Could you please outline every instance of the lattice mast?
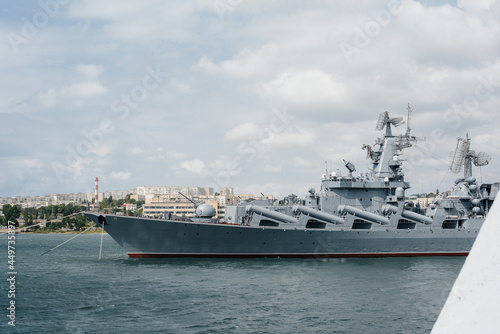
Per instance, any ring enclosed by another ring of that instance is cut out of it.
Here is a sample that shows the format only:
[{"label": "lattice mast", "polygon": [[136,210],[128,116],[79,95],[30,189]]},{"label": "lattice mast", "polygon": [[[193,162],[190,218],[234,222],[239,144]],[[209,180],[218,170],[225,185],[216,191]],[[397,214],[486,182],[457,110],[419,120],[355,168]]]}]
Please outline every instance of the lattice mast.
[{"label": "lattice mast", "polygon": [[464,178],[466,179],[472,177],[472,164],[479,167],[489,164],[491,157],[487,153],[483,152],[476,153],[475,151],[470,149],[470,144],[471,138],[469,138],[467,133],[465,138],[457,138],[457,145],[455,151],[451,152],[450,157],[450,169],[453,173],[458,174],[461,170],[463,166],[464,170]]}]

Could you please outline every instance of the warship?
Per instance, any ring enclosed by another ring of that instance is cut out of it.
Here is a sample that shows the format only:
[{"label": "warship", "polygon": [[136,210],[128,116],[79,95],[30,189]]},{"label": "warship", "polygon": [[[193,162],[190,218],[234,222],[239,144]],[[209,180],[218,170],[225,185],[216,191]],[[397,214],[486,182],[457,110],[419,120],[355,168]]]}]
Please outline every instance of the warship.
[{"label": "warship", "polygon": [[[157,218],[136,217],[90,212],[83,213],[100,226],[120,245],[130,257],[210,257],[241,258],[267,257],[284,258],[435,256],[464,256],[468,254],[500,187],[499,183],[480,184],[472,174],[472,166],[486,166],[491,158],[487,153],[470,150],[471,137],[458,138],[456,149],[452,152],[450,168],[455,174],[464,169],[464,175],[456,180],[453,189],[427,207],[414,205],[405,194],[411,185],[404,178],[403,165],[405,161],[402,151],[409,148],[418,140],[411,133],[409,124],[411,109],[408,105],[408,118],[406,122],[401,117],[391,118],[387,111],[380,114],[376,126],[377,131],[386,131],[371,145],[362,146],[371,162],[371,169],[354,177],[355,167],[351,162],[343,160],[349,174],[343,176],[338,172],[327,172],[322,175],[320,192],[311,188],[303,200],[292,194],[281,201],[266,199],[249,202],[242,200],[236,205],[226,207],[225,218],[220,221],[214,218],[216,210],[207,203],[193,203],[196,207],[196,218],[185,218],[166,213]],[[394,135],[392,129],[406,123],[405,134]]]}]

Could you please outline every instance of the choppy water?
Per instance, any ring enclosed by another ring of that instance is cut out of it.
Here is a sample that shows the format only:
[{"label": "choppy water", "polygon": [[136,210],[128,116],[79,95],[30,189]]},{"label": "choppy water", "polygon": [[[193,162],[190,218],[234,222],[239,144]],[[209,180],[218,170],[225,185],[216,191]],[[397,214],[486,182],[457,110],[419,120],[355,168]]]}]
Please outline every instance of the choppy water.
[{"label": "choppy water", "polygon": [[[99,260],[100,235],[82,235],[45,255],[39,255],[68,239],[72,235],[16,235],[16,328],[8,325],[8,281],[1,279],[1,315],[0,332],[39,333],[429,333],[466,258],[459,257],[303,260],[283,259],[129,259],[118,245],[108,236],[104,237],[103,258]],[[4,234],[0,238],[1,270],[7,278],[7,239]]]}]

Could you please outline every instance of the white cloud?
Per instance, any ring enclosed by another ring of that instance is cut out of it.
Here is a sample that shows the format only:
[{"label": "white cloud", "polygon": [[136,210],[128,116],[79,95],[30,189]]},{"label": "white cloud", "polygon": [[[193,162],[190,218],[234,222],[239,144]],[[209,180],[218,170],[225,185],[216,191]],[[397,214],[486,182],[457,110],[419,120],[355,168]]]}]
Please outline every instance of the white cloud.
[{"label": "white cloud", "polygon": [[265,164],[263,170],[270,173],[278,173],[282,170],[282,166],[280,165],[273,165]]},{"label": "white cloud", "polygon": [[192,93],[192,90],[190,86],[186,84],[180,82],[179,79],[175,78],[173,78],[170,80],[170,84],[173,89],[177,92],[182,93]]},{"label": "white cloud", "polygon": [[30,169],[35,168],[40,168],[44,166],[45,165],[41,160],[37,159],[28,158],[26,159],[21,159],[18,163],[19,167],[24,168]]},{"label": "white cloud", "polygon": [[79,73],[87,80],[94,80],[96,79],[103,73],[104,69],[103,67],[99,65],[87,64],[80,64],[75,67],[75,70]]},{"label": "white cloud", "polygon": [[[296,185],[290,186],[290,184],[281,183],[273,182],[264,182],[262,183],[247,183],[241,186],[241,192],[239,193],[246,194],[252,194],[257,197],[260,197],[262,193],[266,196],[272,195],[273,196],[277,196],[274,194],[279,194],[285,196],[289,194],[294,193],[297,189]],[[276,175],[274,173],[271,177],[276,180]]]},{"label": "white cloud", "polygon": [[310,106],[321,105],[328,106],[332,106],[344,100],[346,89],[343,84],[333,79],[332,75],[328,74],[321,70],[316,69],[314,70],[296,70],[288,71],[279,75],[273,80],[267,83],[262,86],[262,97],[267,100],[274,101],[275,104]]},{"label": "white cloud", "polygon": [[500,144],[498,139],[499,135],[498,131],[496,129],[489,133],[485,132],[474,136],[473,141],[471,145],[471,149],[475,150],[476,152],[483,151],[487,153],[491,156],[496,156],[500,155]]},{"label": "white cloud", "polygon": [[184,161],[180,163],[180,166],[184,169],[192,173],[199,174],[206,172],[206,166],[204,162],[198,159],[193,159],[195,160]]},{"label": "white cloud", "polygon": [[259,126],[251,122],[246,122],[242,124],[241,124],[230,130],[225,133],[224,137],[226,140],[233,141],[246,140],[256,136],[259,130]]},{"label": "white cloud", "polygon": [[106,54],[112,51],[117,49],[119,45],[115,42],[108,42],[104,43],[97,43],[88,46],[88,52],[92,54]]},{"label": "white cloud", "polygon": [[268,44],[255,51],[253,51],[246,49],[233,56],[233,58],[228,60],[224,60],[217,63],[214,62],[204,55],[194,67],[195,70],[200,69],[212,74],[221,74],[236,77],[254,77],[269,73],[270,67],[278,50],[278,48],[274,45]]},{"label": "white cloud", "polygon": [[260,127],[252,122],[247,122],[236,127],[225,133],[224,139],[231,141],[249,141],[252,143],[247,143],[244,147],[254,146],[259,151],[263,149],[268,150],[279,149],[283,148],[306,147],[312,145],[316,138],[313,132],[304,128],[292,127],[279,131],[273,131],[271,127]]},{"label": "white cloud", "polygon": [[312,164],[309,161],[304,159],[300,157],[295,157],[294,161],[294,165],[298,167],[308,167]]},{"label": "white cloud", "polygon": [[151,161],[168,161],[179,160],[185,158],[185,154],[181,152],[173,151],[167,151],[162,147],[158,147],[153,150],[153,153],[149,155],[148,160]]},{"label": "white cloud", "polygon": [[176,160],[183,159],[185,156],[185,154],[181,152],[172,151],[168,151],[167,153],[166,151],[166,157],[169,159]]},{"label": "white cloud", "polygon": [[291,148],[306,147],[311,146],[314,142],[316,137],[313,132],[302,128],[297,128],[287,132],[273,134],[266,139],[262,140],[262,144],[267,147],[275,149],[278,148]]},{"label": "white cloud", "polygon": [[81,98],[85,99],[92,98],[106,94],[108,90],[100,83],[95,81],[87,81],[73,84],[69,86],[62,87],[60,90],[61,94],[73,98]]},{"label": "white cloud", "polygon": [[458,7],[467,10],[479,10],[477,9],[484,10],[488,10],[495,2],[495,0],[458,0],[457,3]]},{"label": "white cloud", "polygon": [[146,2],[124,1],[117,3],[108,2],[104,3],[97,0],[88,0],[77,3],[70,7],[70,14],[73,18],[82,19],[93,19],[107,23],[100,27],[99,33],[105,36],[107,40],[115,41],[116,40],[137,45],[160,43],[167,41],[174,41],[183,43],[196,37],[199,32],[194,30],[198,21],[198,12],[211,8],[211,2],[199,1],[191,3],[185,2],[173,2],[167,3],[155,0]]},{"label": "white cloud", "polygon": [[142,148],[140,147],[134,147],[130,152],[135,155],[138,155],[144,152]]},{"label": "white cloud", "polygon": [[[102,142],[95,144],[93,144],[91,150],[90,148],[90,152],[91,152],[100,156],[100,157],[104,157],[109,155],[115,148],[118,144],[116,140],[112,140],[106,139],[108,140],[103,140]],[[100,130],[94,129],[94,131],[98,131]],[[93,139],[96,140],[98,139]]]},{"label": "white cloud", "polygon": [[39,91],[37,95],[37,99],[38,99],[40,104],[45,108],[52,108],[56,105],[57,93],[56,89],[52,88],[50,88],[46,90],[48,91]]},{"label": "white cloud", "polygon": [[131,175],[131,173],[130,172],[118,171],[113,171],[112,173],[111,171],[110,177],[113,179],[122,181],[130,179]]}]

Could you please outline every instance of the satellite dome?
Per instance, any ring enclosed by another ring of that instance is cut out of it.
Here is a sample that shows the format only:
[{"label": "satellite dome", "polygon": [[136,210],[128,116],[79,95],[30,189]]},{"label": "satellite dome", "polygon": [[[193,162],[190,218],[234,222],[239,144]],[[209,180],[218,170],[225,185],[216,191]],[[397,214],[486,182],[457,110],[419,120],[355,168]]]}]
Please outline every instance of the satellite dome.
[{"label": "satellite dome", "polygon": [[481,214],[483,213],[481,208],[479,207],[474,207],[473,209],[472,207],[472,212],[476,214]]},{"label": "satellite dome", "polygon": [[466,180],[466,182],[471,183],[471,184],[475,182],[476,182],[476,178],[474,177],[468,177]]},{"label": "satellite dome", "polygon": [[197,217],[206,218],[210,218],[214,216],[215,216],[216,212],[214,207],[212,205],[205,203],[198,205],[198,207],[196,209],[196,215]]}]

